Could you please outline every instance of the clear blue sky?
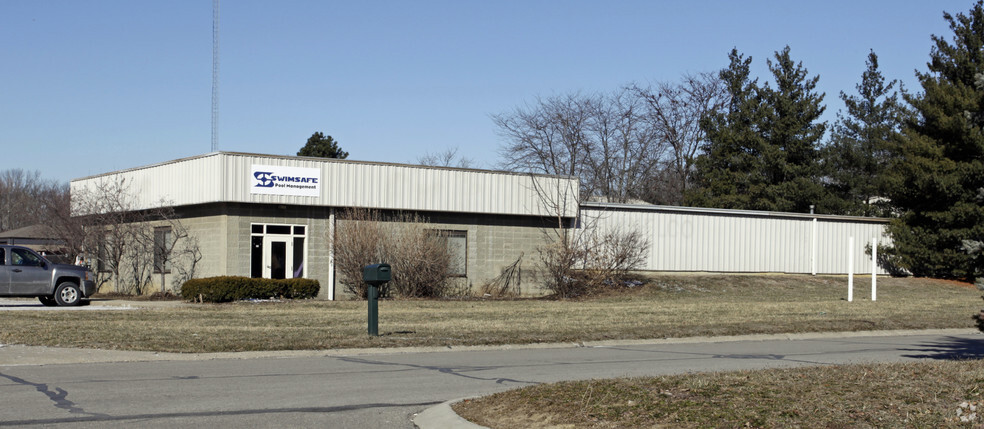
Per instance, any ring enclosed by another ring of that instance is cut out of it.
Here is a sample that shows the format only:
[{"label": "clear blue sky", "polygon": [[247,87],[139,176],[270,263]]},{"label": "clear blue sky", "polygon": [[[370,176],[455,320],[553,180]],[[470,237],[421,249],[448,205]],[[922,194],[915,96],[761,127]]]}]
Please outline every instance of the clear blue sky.
[{"label": "clear blue sky", "polygon": [[[926,70],[932,34],[952,37],[941,13],[965,13],[975,4],[971,0],[685,1],[558,1],[523,0],[469,1],[277,1],[223,0],[221,5],[219,150],[293,155],[315,130],[334,136],[354,160],[413,162],[422,154],[454,147],[481,167],[494,167],[501,142],[488,115],[509,111],[540,96],[613,90],[625,84],[676,80],[685,72],[716,71],[727,65],[727,54],[732,47],[753,58],[753,74],[767,80],[766,59],[788,44],[793,57],[819,78],[830,122],[842,107],[838,92],[854,92],[870,48],[879,55],[883,73],[918,91],[914,70]],[[61,181],[211,152],[212,2],[208,0],[0,0],[0,169],[39,170],[44,177]]]}]

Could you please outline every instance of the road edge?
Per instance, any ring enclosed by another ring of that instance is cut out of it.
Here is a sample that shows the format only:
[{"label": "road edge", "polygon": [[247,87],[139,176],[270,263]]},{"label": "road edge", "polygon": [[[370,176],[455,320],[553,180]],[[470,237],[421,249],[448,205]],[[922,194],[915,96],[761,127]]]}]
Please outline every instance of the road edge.
[{"label": "road edge", "polygon": [[745,341],[798,340],[833,338],[929,335],[965,335],[981,332],[974,328],[951,328],[947,329],[828,332],[738,335],[707,337],[691,337],[633,340],[614,340],[554,343],[460,346],[444,346],[381,348],[363,348],[320,350],[255,351],[207,353],[181,353],[72,348],[0,344],[0,367],[54,365],[64,364],[163,361],[181,361],[237,359],[328,357],[417,353],[432,353],[474,351],[539,349],[674,344],[709,343]]}]

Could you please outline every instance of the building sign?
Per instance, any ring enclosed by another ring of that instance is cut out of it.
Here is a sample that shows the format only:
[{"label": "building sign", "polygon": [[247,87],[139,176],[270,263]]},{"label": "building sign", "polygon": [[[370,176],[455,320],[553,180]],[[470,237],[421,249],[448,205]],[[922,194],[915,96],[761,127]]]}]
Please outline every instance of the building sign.
[{"label": "building sign", "polygon": [[316,197],[320,195],[321,170],[316,168],[309,168],[278,166],[253,165],[251,170],[250,187],[252,194],[288,195],[295,196],[312,196]]}]

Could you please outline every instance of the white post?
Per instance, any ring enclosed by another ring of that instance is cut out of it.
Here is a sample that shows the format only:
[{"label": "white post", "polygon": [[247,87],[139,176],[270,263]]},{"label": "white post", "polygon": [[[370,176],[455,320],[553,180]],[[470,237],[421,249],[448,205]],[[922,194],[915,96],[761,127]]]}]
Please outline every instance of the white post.
[{"label": "white post", "polygon": [[812,242],[811,267],[811,272],[813,276],[817,276],[817,248],[818,244],[817,241],[818,229],[817,219],[815,216],[812,220]]},{"label": "white post", "polygon": [[328,300],[335,300],[335,276],[334,255],[335,233],[336,220],[334,207],[329,210],[329,216],[327,228],[328,242]]},{"label": "white post", "polygon": [[877,252],[878,238],[876,237],[872,239],[872,249],[871,284],[871,300],[876,302],[877,294]]},{"label": "white post", "polygon": [[849,237],[848,262],[848,296],[847,301],[852,303],[853,299],[853,260],[854,240],[853,236]]}]

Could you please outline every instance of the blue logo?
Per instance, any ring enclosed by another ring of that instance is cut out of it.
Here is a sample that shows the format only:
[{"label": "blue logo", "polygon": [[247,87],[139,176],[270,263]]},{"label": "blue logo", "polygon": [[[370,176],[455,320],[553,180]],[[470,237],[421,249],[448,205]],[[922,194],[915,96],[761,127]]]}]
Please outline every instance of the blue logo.
[{"label": "blue logo", "polygon": [[273,172],[258,172],[260,171],[254,173],[254,176],[258,182],[254,187],[274,187],[274,181],[271,176]]}]

